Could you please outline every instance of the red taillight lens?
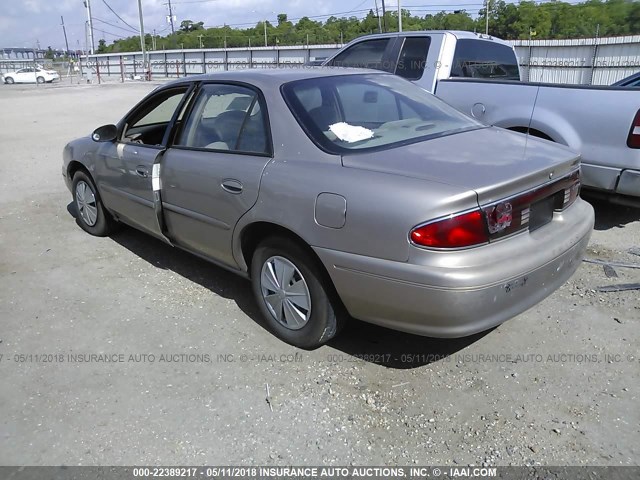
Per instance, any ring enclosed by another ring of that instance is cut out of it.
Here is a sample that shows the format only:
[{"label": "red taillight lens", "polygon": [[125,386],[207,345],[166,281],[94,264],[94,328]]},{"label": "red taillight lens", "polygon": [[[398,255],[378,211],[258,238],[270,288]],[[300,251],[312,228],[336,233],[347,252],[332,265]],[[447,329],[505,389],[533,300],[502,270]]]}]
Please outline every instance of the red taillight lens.
[{"label": "red taillight lens", "polygon": [[640,148],[640,109],[636,114],[632,124],[630,130],[628,137],[627,142],[628,147],[637,149]]},{"label": "red taillight lens", "polygon": [[411,231],[410,238],[417,245],[434,248],[456,248],[467,247],[487,243],[489,239],[485,220],[483,214],[478,210],[453,216],[418,227]]}]

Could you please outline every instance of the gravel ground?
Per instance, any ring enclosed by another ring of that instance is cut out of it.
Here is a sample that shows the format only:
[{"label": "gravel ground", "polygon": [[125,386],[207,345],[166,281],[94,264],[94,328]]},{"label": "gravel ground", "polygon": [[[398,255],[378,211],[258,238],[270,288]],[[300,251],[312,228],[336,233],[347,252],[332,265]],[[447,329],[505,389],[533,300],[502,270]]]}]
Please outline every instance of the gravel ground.
[{"label": "gravel ground", "polygon": [[[640,465],[640,296],[638,291],[600,293],[599,286],[640,281],[640,270],[615,267],[618,278],[608,278],[601,265],[584,263],[570,281],[544,302],[490,332],[459,340],[439,340],[408,335],[352,321],[340,337],[316,351],[302,351],[281,342],[264,329],[246,281],[128,228],[111,238],[91,238],[76,225],[69,206],[71,199],[60,174],[62,148],[69,139],[89,133],[96,126],[115,121],[154,86],[142,83],[101,85],[0,86],[1,127],[0,205],[0,464],[18,465],[243,464],[335,464]],[[588,254],[589,258],[640,264],[640,257],[628,251],[640,246],[640,211],[596,202],[597,222]],[[89,355],[109,355],[109,363]]]}]

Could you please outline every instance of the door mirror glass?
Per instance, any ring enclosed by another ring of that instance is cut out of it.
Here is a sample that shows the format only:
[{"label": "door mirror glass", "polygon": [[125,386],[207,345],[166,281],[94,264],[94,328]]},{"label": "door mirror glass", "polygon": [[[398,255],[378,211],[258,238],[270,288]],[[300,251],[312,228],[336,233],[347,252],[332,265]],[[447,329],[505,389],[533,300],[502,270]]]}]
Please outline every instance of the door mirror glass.
[{"label": "door mirror glass", "polygon": [[94,131],[92,135],[92,139],[96,142],[110,142],[116,139],[118,131],[116,126],[112,124],[108,124],[110,125],[105,125],[98,128]]}]

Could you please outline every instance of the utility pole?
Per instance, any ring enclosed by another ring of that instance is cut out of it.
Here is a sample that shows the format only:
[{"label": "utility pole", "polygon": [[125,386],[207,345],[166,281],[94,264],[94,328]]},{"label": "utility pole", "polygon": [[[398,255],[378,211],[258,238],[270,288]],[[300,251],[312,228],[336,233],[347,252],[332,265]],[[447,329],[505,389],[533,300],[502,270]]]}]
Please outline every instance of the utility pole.
[{"label": "utility pole", "polygon": [[379,14],[378,5],[377,0],[375,0],[375,4],[376,14],[378,21],[378,27],[379,33],[382,33],[382,29],[381,18]]},{"label": "utility pole", "polygon": [[89,35],[88,48],[93,56],[95,52],[94,41],[92,18],[90,0],[86,0],[83,2],[87,12],[88,22],[88,37]]},{"label": "utility pole", "polygon": [[401,32],[402,32],[402,19],[401,4],[401,0],[398,0],[398,15],[399,27],[398,31]]},{"label": "utility pole", "polygon": [[146,51],[145,38],[143,18],[142,4],[142,0],[138,0],[139,19],[140,25],[140,37],[142,54],[143,66],[145,73],[145,80],[147,80],[147,70]]},{"label": "utility pole", "polygon": [[89,65],[89,51],[90,49],[88,37],[89,37],[89,27],[88,22],[85,22],[85,63],[87,67],[87,80],[86,78],[87,83],[89,83],[91,79],[92,75],[91,72],[91,68]]},{"label": "utility pole", "polygon": [[489,17],[490,0],[485,0],[485,18],[486,22],[485,29],[485,34],[488,35]]},{"label": "utility pole", "polygon": [[202,41],[203,36],[201,33],[199,36],[198,34],[199,42],[199,48],[202,49],[203,47],[203,39]]},{"label": "utility pole", "polygon": [[269,46],[268,45],[267,32],[267,20],[265,17],[264,22],[264,35],[265,47]]},{"label": "utility pole", "polygon": [[174,25],[173,12],[171,2],[171,0],[168,0],[169,17],[171,28],[172,34],[176,33],[175,32]]},{"label": "utility pole", "polygon": [[381,3],[382,8],[383,24],[383,33],[386,33],[387,30],[386,17],[385,0],[382,0]]},{"label": "utility pole", "polygon": [[153,29],[152,44],[152,50],[154,50],[154,52],[157,48],[156,29]]},{"label": "utility pole", "polygon": [[63,16],[61,16],[61,24],[63,31],[65,40],[65,44],[66,48],[65,56],[69,55],[69,48],[67,36],[64,21]]}]

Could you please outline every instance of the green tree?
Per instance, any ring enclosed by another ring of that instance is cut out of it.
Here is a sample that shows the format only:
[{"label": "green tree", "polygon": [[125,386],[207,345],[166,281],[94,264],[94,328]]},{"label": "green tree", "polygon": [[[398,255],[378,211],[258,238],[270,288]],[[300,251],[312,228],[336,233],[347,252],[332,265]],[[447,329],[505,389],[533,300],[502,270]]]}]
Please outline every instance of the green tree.
[{"label": "green tree", "polygon": [[[597,31],[600,36],[640,34],[640,2],[628,0],[590,0],[575,4],[568,1],[551,0],[544,2],[524,0],[519,3],[508,3],[504,0],[491,0],[489,12],[489,33],[505,40],[528,38],[530,29],[536,32],[536,39],[593,37]],[[307,42],[317,44],[347,42],[357,37],[378,31],[378,18],[373,10],[369,10],[364,18],[331,16],[323,22],[304,17],[293,24],[286,13],[277,14],[277,25],[266,22],[269,45],[301,45]],[[198,48],[200,44],[199,35],[203,35],[203,45],[209,48],[258,46],[264,44],[264,21],[258,22],[253,28],[237,29],[228,26],[204,29],[204,23],[184,19],[176,33],[157,39],[159,48]],[[441,29],[461,30],[485,32],[485,11],[481,8],[475,20],[465,10],[445,11],[424,16],[412,15],[411,10],[402,10],[403,29],[407,31]],[[119,39],[108,45],[101,39],[98,49],[99,53],[138,51],[140,47],[138,36]],[[385,18],[388,31],[398,30],[397,11],[388,11]]]},{"label": "green tree", "polygon": [[199,22],[195,23],[193,21],[189,20],[183,20],[180,25],[180,26],[179,30],[183,32],[189,32],[198,30],[202,30],[204,28],[204,24],[203,22]]}]

